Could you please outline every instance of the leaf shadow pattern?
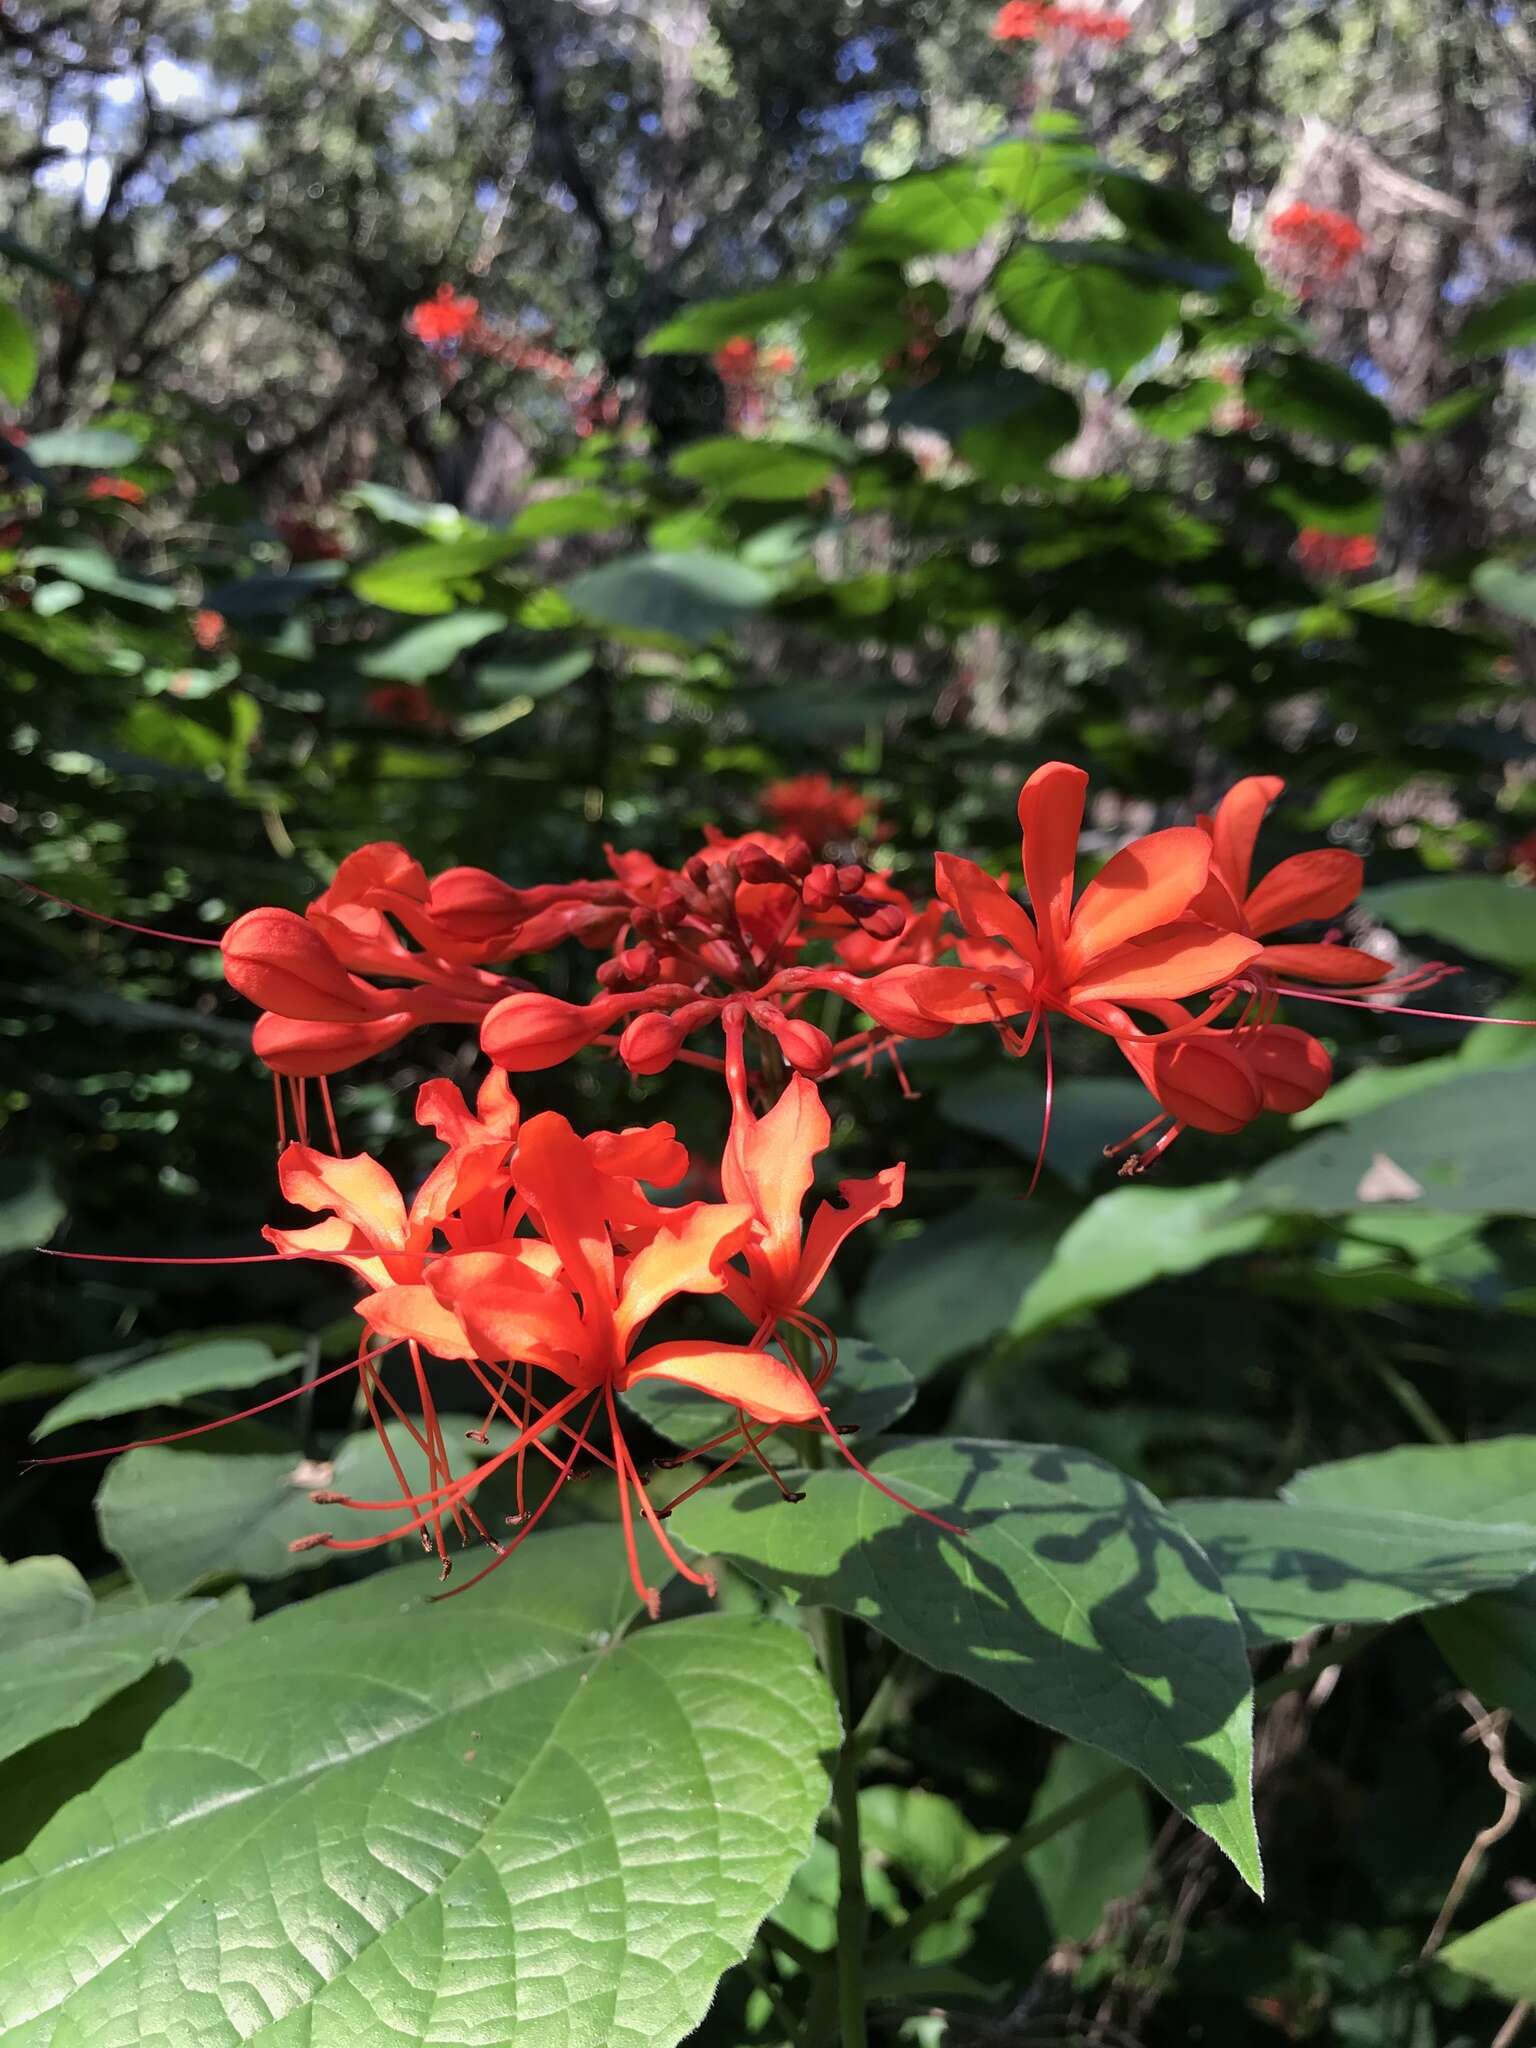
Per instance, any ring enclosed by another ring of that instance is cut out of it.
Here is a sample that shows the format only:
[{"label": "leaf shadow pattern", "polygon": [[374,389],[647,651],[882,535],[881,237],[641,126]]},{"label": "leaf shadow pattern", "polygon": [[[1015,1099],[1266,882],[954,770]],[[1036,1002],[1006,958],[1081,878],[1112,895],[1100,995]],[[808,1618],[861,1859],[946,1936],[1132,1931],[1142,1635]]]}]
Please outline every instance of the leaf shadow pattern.
[{"label": "leaf shadow pattern", "polygon": [[1308,1501],[1205,1500],[1182,1503],[1179,1509],[1223,1580],[1253,1644],[1290,1640],[1318,1627],[1348,1624],[1381,1624],[1516,1584],[1536,1571],[1536,1527],[1518,1523],[1483,1523],[1366,1507],[1317,1506]]},{"label": "leaf shadow pattern", "polygon": [[803,1604],[827,1605],[870,1624],[929,1665],[978,1683],[1017,1711],[1129,1763],[1209,1832],[1256,1881],[1250,1795],[1252,1687],[1241,1626],[1214,1568],[1192,1535],[1136,1481],[1083,1450],[959,1438],[892,1443],[871,1461],[883,1483],[965,1527],[965,1536],[950,1536],[886,1499],[851,1470],[798,1474],[807,1500],[788,1510],[764,1481],[698,1496],[674,1523],[691,1546],[730,1558],[751,1576]]}]

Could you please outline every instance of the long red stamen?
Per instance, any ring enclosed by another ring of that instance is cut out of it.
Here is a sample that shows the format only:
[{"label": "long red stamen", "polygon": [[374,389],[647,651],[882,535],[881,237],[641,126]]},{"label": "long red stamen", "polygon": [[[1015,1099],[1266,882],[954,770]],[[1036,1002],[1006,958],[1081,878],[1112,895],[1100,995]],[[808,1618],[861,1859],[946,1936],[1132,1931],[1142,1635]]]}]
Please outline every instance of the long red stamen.
[{"label": "long red stamen", "polygon": [[595,1450],[587,1437],[602,1396],[594,1399],[585,1416],[574,1431],[572,1447],[560,1469],[550,1490],[509,1543],[499,1548],[499,1554],[468,1579],[449,1592],[431,1595],[434,1602],[453,1598],[468,1591],[504,1563],[528,1537],[553,1503],[563,1485],[572,1475],[572,1466],[582,1449]]},{"label": "long red stamen", "polygon": [[321,1075],[318,1080],[318,1086],[334,1154],[339,1157],[342,1151],[340,1138],[327,1076]]},{"label": "long red stamen", "polygon": [[96,911],[51,892],[30,880],[12,878],[16,886],[56,904],[73,913],[106,925],[162,940],[217,949],[222,942],[218,940],[171,932],[146,926]]},{"label": "long red stamen", "polygon": [[604,1395],[614,1446],[622,1531],[632,1584],[637,1595],[653,1620],[659,1618],[660,1598],[658,1590],[647,1586],[641,1572],[634,1532],[626,1459],[621,1449],[622,1439],[611,1382],[605,1386]]},{"label": "long red stamen", "polygon": [[1393,1004],[1379,1005],[1368,997],[1353,997],[1325,994],[1313,989],[1276,984],[1276,993],[1281,996],[1369,1010],[1383,1017],[1409,1016],[1434,1020],[1473,1024],[1487,1024],[1521,1028],[1536,1028],[1536,1019],[1514,1018],[1448,1012]]},{"label": "long red stamen", "polygon": [[668,1561],[681,1576],[702,1588],[711,1599],[717,1594],[717,1584],[712,1575],[697,1570],[682,1559],[663,1527],[660,1517],[649,1499],[632,1455],[624,1438],[610,1384],[606,1395],[615,1456],[620,1476],[620,1496],[634,1583],[653,1620],[659,1617],[659,1593],[641,1585],[638,1574],[638,1559],[634,1545],[628,1503],[626,1480],[633,1485],[641,1512]]},{"label": "long red stamen", "polygon": [[1026,1194],[1026,1200],[1035,1194],[1043,1169],[1051,1126],[1054,1096],[1054,1067],[1052,1041],[1049,1020],[1042,1011],[1035,1013],[1043,1018],[1045,1081],[1044,1106],[1036,1160]]},{"label": "long red stamen", "polygon": [[[24,1469],[111,1457],[136,1449],[162,1446],[215,1430],[268,1411],[356,1369],[364,1360],[360,1358],[349,1360],[279,1395],[230,1415],[161,1436],[111,1446],[103,1449],[56,1455],[27,1460]],[[368,1358],[379,1358],[396,1347],[391,1343],[372,1353],[364,1354]]]}]

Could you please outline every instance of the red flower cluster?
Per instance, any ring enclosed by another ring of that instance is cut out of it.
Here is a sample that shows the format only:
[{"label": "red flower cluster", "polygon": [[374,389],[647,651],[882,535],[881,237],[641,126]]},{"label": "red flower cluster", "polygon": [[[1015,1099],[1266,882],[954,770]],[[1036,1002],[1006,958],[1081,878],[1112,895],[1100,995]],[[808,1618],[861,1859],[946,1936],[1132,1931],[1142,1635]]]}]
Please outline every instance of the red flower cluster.
[{"label": "red flower cluster", "polygon": [[1365,237],[1357,223],[1345,214],[1297,201],[1278,211],[1269,222],[1269,236],[1282,267],[1292,272],[1303,286],[1337,281],[1358,261],[1366,246]]},{"label": "red flower cluster", "polygon": [[826,774],[814,773],[774,782],[766,787],[761,798],[762,809],[783,833],[803,839],[813,852],[820,852],[827,844],[853,839],[876,807],[852,786],[835,784]]},{"label": "red flower cluster", "polygon": [[568,359],[521,336],[502,334],[480,317],[478,300],[458,296],[450,285],[443,284],[432,299],[418,303],[407,320],[408,330],[439,354],[473,354],[546,381],[567,404],[575,432],[584,439],[600,427],[616,424],[621,409],[618,393],[605,385],[602,375],[583,372]]},{"label": "red flower cluster", "polygon": [[1379,549],[1374,538],[1367,535],[1337,536],[1316,527],[1305,527],[1299,533],[1291,551],[1297,562],[1312,575],[1337,576],[1365,571],[1376,565]]},{"label": "red flower cluster", "polygon": [[998,41],[1031,40],[1059,36],[1065,39],[1117,43],[1124,41],[1132,31],[1129,18],[1094,8],[1076,8],[1045,4],[1043,0],[1007,0],[992,23],[991,36]]},{"label": "red flower cluster", "polygon": [[192,638],[199,649],[205,652],[215,651],[225,639],[228,624],[223,615],[216,610],[205,608],[195,612],[191,624]]},{"label": "red flower cluster", "polygon": [[146,494],[143,488],[137,484],[125,479],[101,475],[92,479],[86,487],[86,497],[93,501],[114,501],[136,506],[145,503]]},{"label": "red flower cluster", "polygon": [[[392,1414],[426,1456],[426,1483],[413,1487],[384,1435],[400,1492],[386,1501],[314,1496],[374,1522],[375,1534],[316,1533],[299,1544],[350,1552],[414,1534],[448,1567],[448,1531],[489,1544],[493,1570],[538,1523],[584,1453],[615,1477],[631,1579],[654,1612],[637,1539],[643,1523],[677,1574],[711,1584],[670,1542],[626,1437],[617,1397],[650,1384],[681,1385],[721,1402],[721,1431],[682,1459],[720,1454],[686,1493],[747,1458],[790,1493],[763,1446],[783,1426],[818,1430],[861,1472],[826,1408],[838,1347],[811,1303],[849,1233],[903,1198],[902,1166],[840,1185],[837,1200],[802,1214],[832,1127],[816,1081],[917,1039],[980,1023],[1018,1057],[1043,1045],[1049,1136],[1054,1031],[1069,1024],[1107,1037],[1146,1085],[1154,1115],[1113,1150],[1139,1172],[1187,1126],[1222,1135],[1316,1102],[1332,1079],[1325,1048],[1273,1014],[1280,996],[1388,988],[1384,962],[1334,940],[1293,942],[1280,935],[1301,922],[1334,920],[1358,895],[1363,863],[1341,848],[1301,852],[1254,880],[1255,841],[1281,780],[1248,777],[1196,824],[1154,832],[1120,849],[1079,892],[1075,869],[1088,777],[1054,761],[1029,776],[1017,803],[1028,908],[972,860],[937,854],[934,901],[922,907],[863,865],[820,860],[802,836],[714,834],[679,870],[611,849],[606,877],[517,889],[472,866],[430,875],[399,846],[371,844],[351,855],[305,914],[265,907],[239,917],[221,941],[227,980],[261,1008],[254,1041],[278,1088],[283,1195],[321,1218],[313,1227],[267,1231],[277,1256],[341,1264],[362,1284],[363,1346],[347,1367],[380,1434]],[[416,1110],[446,1151],[410,1204],[375,1159],[343,1155],[324,1080],[432,1023],[475,1027],[491,1068],[471,1108],[447,1080],[424,1085]],[[553,1066],[597,1043],[645,1076],[684,1058],[723,1077],[730,1120],[721,1155],[690,1158],[670,1124],[582,1134],[552,1111],[524,1119],[507,1075]],[[454,1474],[437,1414],[437,1387],[445,1369],[461,1372],[507,1438],[476,1470]],[[505,964],[571,940],[604,954],[586,1002],[559,999],[505,973]],[[646,1326],[671,1303],[720,1296],[742,1317],[744,1341],[651,1336]],[[505,1544],[482,1520],[474,1500],[487,1478],[515,1471],[517,1534]],[[813,992],[841,998],[870,1021],[838,1044],[802,1013]],[[401,1346],[410,1357],[419,1421],[386,1385],[378,1360]],[[319,1078],[331,1150],[311,1146],[305,1109],[307,1080]],[[821,808],[850,824],[853,793],[807,777]],[[530,1458],[552,1467],[552,1484],[530,1509],[524,1487]],[[283,1081],[298,1135],[285,1143]],[[686,1046],[712,1029],[719,1054]]]}]

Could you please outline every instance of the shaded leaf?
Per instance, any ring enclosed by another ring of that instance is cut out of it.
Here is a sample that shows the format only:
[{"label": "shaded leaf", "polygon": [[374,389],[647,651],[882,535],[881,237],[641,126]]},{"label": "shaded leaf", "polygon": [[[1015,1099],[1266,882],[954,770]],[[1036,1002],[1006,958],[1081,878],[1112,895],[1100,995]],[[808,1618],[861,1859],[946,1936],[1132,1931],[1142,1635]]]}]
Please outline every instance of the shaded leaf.
[{"label": "shaded leaf", "polygon": [[1508,2000],[1518,2002],[1536,2001],[1536,1900],[1528,1900],[1505,1911],[1476,1929],[1451,1941],[1437,1952],[1437,1963],[1488,1986]]},{"label": "shaded leaf", "polygon": [[[903,1364],[871,1344],[857,1338],[839,1340],[837,1367],[821,1396],[840,1425],[855,1425],[862,1437],[871,1437],[901,1419],[916,1397],[916,1383]],[[625,1404],[659,1434],[686,1450],[717,1437],[731,1419],[720,1403],[681,1385],[657,1381],[634,1386],[622,1397]],[[728,1457],[739,1445],[740,1440],[720,1446],[719,1457]]]},{"label": "shaded leaf", "polygon": [[41,1159],[12,1158],[0,1161],[0,1257],[48,1243],[64,1218],[66,1210],[56,1190],[51,1168]]},{"label": "shaded leaf", "polygon": [[1479,564],[1474,570],[1471,578],[1474,591],[1485,602],[1528,625],[1536,625],[1536,572],[1520,569],[1508,561],[1491,560]]},{"label": "shaded leaf", "polygon": [[564,594],[573,608],[595,624],[617,630],[699,643],[734,628],[746,615],[767,603],[774,587],[765,576],[727,557],[701,551],[690,553],[643,553],[625,557],[578,576],[564,587]]},{"label": "shaded leaf", "polygon": [[1045,346],[1063,361],[1104,370],[1117,380],[1154,352],[1178,316],[1181,289],[1171,288],[1162,265],[1118,243],[1032,245],[1019,249],[1003,263],[992,283],[1000,310],[1016,332]]},{"label": "shaded leaf", "polygon": [[1459,1680],[1489,1709],[1506,1708],[1528,1735],[1536,1736],[1536,1576],[1506,1591],[1484,1593],[1429,1617],[1429,1632]]},{"label": "shaded leaf", "polygon": [[[1108,1905],[1135,1892],[1146,1878],[1151,1859],[1152,1843],[1145,1800],[1137,1787],[1128,1784],[1073,1826],[1064,1829],[1029,1854],[1025,1866],[1044,1905],[1054,1940],[1079,1944],[1087,1942],[1101,1924]],[[1083,1743],[1068,1742],[1057,1746],[1031,1808],[1031,1819],[1043,1818],[1122,1773],[1123,1767],[1100,1750]]]},{"label": "shaded leaf", "polygon": [[[1129,1077],[1074,1078],[1056,1083],[1052,1107],[1047,1157],[1050,1170],[1081,1191],[1105,1165],[1105,1147],[1128,1135],[1147,1120],[1148,1098],[1140,1083]],[[943,1088],[938,1103],[944,1119],[979,1135],[1004,1143],[1031,1162],[1036,1158],[1044,1125],[1045,1102],[1043,1085],[1016,1064],[999,1072],[977,1075]]]},{"label": "shaded leaf", "polygon": [[1451,354],[1464,358],[1502,352],[1508,349],[1526,346],[1536,340],[1536,279],[1519,284],[1488,302],[1474,308],[1467,314],[1451,344]]},{"label": "shaded leaf", "polygon": [[802,500],[821,488],[836,473],[837,463],[815,450],[788,442],[727,436],[694,442],[672,459],[672,472],[729,498],[766,502]]},{"label": "shaded leaf", "polygon": [[1397,428],[1388,408],[1347,372],[1333,364],[1305,354],[1274,355],[1245,369],[1243,384],[1244,399],[1270,423],[1351,446],[1391,448]]},{"label": "shaded leaf", "polygon": [[249,1388],[290,1371],[298,1364],[300,1353],[277,1356],[267,1344],[247,1338],[225,1338],[193,1343],[94,1378],[50,1411],[33,1432],[34,1441],[78,1422],[129,1413],[154,1406],[176,1406],[201,1393]]},{"label": "shaded leaf", "polygon": [[44,546],[29,550],[26,559],[31,567],[52,569],[77,585],[101,595],[163,612],[174,609],[177,602],[176,592],[170,586],[127,575],[104,550],[87,546],[68,547]]},{"label": "shaded leaf", "polygon": [[1361,906],[1394,930],[1437,940],[1518,973],[1536,970],[1536,894],[1492,876],[1455,875],[1427,877],[1379,885],[1362,893]]},{"label": "shaded leaf", "polygon": [[1139,1484],[1078,1450],[969,1439],[895,1442],[875,1452],[871,1469],[918,1506],[967,1525],[964,1537],[949,1536],[886,1498],[850,1469],[820,1470],[795,1475],[808,1498],[789,1508],[764,1481],[708,1489],[678,1509],[671,1525],[695,1550],[728,1558],[773,1590],[806,1605],[828,1605],[868,1623],[930,1666],[968,1678],[1029,1717],[1096,1746],[1135,1768],[1213,1837],[1257,1889],[1260,1868],[1251,1807],[1251,1691],[1242,1631],[1210,1565],[1186,1531]]},{"label": "shaded leaf", "polygon": [[365,676],[411,683],[423,682],[449,668],[461,653],[507,627],[502,613],[462,609],[405,632],[385,646],[372,648],[358,658],[357,669]]},{"label": "shaded leaf", "polygon": [[1011,1327],[1016,1335],[1033,1335],[1057,1321],[1133,1291],[1161,1277],[1190,1272],[1219,1259],[1253,1249],[1266,1234],[1267,1225],[1259,1218],[1235,1215],[1232,1203],[1241,1183],[1227,1180],[1186,1189],[1120,1186],[1100,1196],[1062,1233],[1047,1265],[1026,1294]]},{"label": "shaded leaf", "polygon": [[919,1235],[894,1238],[883,1245],[871,1268],[858,1304],[859,1321],[869,1339],[902,1360],[918,1380],[1010,1326],[1030,1283],[1049,1257],[1052,1232],[1043,1214],[1015,1202],[975,1202],[926,1226]]}]

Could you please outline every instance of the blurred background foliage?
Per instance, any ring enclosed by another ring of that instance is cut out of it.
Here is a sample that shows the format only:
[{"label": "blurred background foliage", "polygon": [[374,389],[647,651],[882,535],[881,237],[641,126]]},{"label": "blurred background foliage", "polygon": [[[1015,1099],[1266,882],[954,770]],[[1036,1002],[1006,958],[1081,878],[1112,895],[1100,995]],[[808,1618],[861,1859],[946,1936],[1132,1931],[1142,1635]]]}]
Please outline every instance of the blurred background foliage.
[{"label": "blurred background foliage", "polygon": [[[27,6],[0,11],[1,384],[0,659],[8,727],[3,875],[104,913],[206,940],[253,903],[303,905],[357,843],[398,838],[430,869],[472,861],[523,884],[600,871],[606,842],[679,862],[708,825],[749,830],[773,779],[826,770],[868,798],[862,853],[922,894],[936,846],[1017,867],[1012,804],[1023,775],[1053,755],[1093,772],[1092,850],[1207,808],[1240,773],[1286,777],[1266,853],[1331,839],[1368,855],[1371,886],[1350,935],[1400,962],[1455,961],[1437,1007],[1536,1015],[1536,558],[1532,554],[1536,43],[1521,9],[1469,0],[1143,0],[1124,42],[1048,49],[991,38],[992,10],[943,0],[638,4],[321,0]],[[1536,1103],[1527,1033],[1342,1008],[1297,1014],[1334,1049],[1341,1080],[1315,1111],[1223,1141],[1187,1134],[1149,1185],[1118,1187],[1102,1148],[1140,1120],[1127,1076],[1091,1047],[1071,1055],[1042,1188],[1026,1206],[1042,1091],[979,1032],[915,1049],[909,1101],[885,1070],[834,1084],[837,1177],[907,1160],[909,1199],[827,1313],[917,1376],[919,1426],[1083,1445],[1167,1496],[1271,1493],[1299,1467],[1403,1442],[1535,1432]],[[275,1210],[270,1102],[216,954],[87,922],[13,886],[0,893],[7,1352],[0,1419],[17,1451],[60,1399],[74,1449],[215,1416],[343,1354],[347,1298],[329,1277],[295,1268],[53,1267],[30,1247],[172,1255],[248,1251]],[[1031,1953],[1029,2011],[1001,2021],[1024,1965],[991,1919],[887,1992],[910,2040],[1485,2042],[1504,2012],[1448,1974],[1405,1976],[1491,1794],[1430,1644],[1392,1639],[1333,1693],[1298,1693],[1267,1722],[1258,1788],[1274,1882],[1264,1917],[1186,1830],[1063,1902]],[[867,1828],[904,1898],[940,1885],[978,1827],[1017,1827],[1048,1765],[992,1700],[927,1675],[889,1736]],[[94,1518],[97,1471],[83,1464],[6,1479],[0,1549],[65,1552],[91,1578],[145,1574],[179,1505],[167,1591],[249,1580],[262,1606],[302,1591],[280,1542],[241,1549],[174,1489]],[[683,1070],[644,1084],[595,1057],[531,1079],[524,1098],[594,1122],[666,1114],[705,1152],[720,1142],[718,1091]],[[345,1138],[419,1169],[413,1085],[471,1071],[474,1050],[443,1032],[342,1080]],[[289,1460],[334,1453],[348,1407],[323,1395],[214,1440],[257,1520],[285,1511]],[[1298,273],[1273,225],[1297,201],[1355,221],[1365,247],[1336,275]],[[478,301],[479,341],[423,342],[411,314],[443,284]],[[1485,1916],[1536,1873],[1519,1828],[1477,1872]],[[712,2016],[709,2041],[767,2038],[744,1979]],[[542,987],[584,995],[592,960],[570,950],[536,966]]]}]

